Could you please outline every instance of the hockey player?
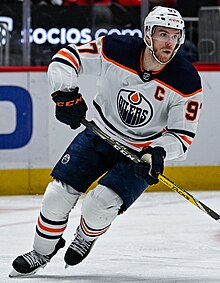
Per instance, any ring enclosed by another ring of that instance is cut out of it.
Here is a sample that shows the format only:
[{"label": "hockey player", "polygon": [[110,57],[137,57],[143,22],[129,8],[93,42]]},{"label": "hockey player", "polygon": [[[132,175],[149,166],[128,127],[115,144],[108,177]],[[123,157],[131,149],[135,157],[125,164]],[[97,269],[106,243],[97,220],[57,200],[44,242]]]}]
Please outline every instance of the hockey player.
[{"label": "hockey player", "polygon": [[13,269],[10,276],[25,276],[36,273],[38,269],[45,266],[60,248],[64,246],[65,242],[62,236],[67,224],[69,214],[79,198],[97,178],[106,173],[99,181],[97,186],[87,194],[83,201],[82,206],[80,223],[76,230],[75,237],[67,249],[64,258],[67,266],[78,264],[88,255],[94,244],[101,235],[107,231],[118,214],[128,209],[132,204],[145,190],[148,186],[158,183],[158,174],[163,172],[164,166],[164,160],[184,159],[195,136],[202,102],[202,89],[200,77],[192,65],[177,53],[178,49],[184,42],[184,22],[179,12],[174,9],[157,6],[145,17],[144,26],[145,30],[143,39],[130,36],[111,35],[100,38],[82,46],[78,47],[72,44],[62,49],[53,57],[48,70],[49,81],[51,86],[52,99],[56,104],[56,118],[74,129],[78,128],[82,117],[86,115],[87,107],[78,87],[77,78],[83,74],[93,74],[98,77],[97,84],[97,93],[93,101],[94,111],[93,122],[103,131],[126,146],[145,161],[141,164],[135,164],[100,138],[87,129],[78,134],[67,149],[52,171],[53,181],[49,183],[43,197],[42,206],[37,223],[32,251],[17,257],[12,263]]}]

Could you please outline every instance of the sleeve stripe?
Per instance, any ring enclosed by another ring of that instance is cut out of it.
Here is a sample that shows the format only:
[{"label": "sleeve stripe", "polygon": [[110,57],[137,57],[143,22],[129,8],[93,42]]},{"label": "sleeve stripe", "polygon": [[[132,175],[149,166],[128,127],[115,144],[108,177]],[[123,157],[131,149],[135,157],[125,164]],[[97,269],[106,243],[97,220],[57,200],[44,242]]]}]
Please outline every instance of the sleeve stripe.
[{"label": "sleeve stripe", "polygon": [[191,141],[185,136],[180,135],[180,139],[181,138],[187,143],[190,145],[192,144],[192,141]]},{"label": "sleeve stripe", "polygon": [[80,66],[81,64],[81,62],[80,57],[76,50],[70,46],[66,46],[65,49],[67,49],[69,51],[75,56],[79,63]]},{"label": "sleeve stripe", "polygon": [[74,66],[66,60],[61,58],[56,57],[52,59],[51,62],[52,63],[53,62],[57,62],[62,63],[69,66],[75,70],[76,74],[78,73],[76,68],[74,67],[76,66]]},{"label": "sleeve stripe", "polygon": [[77,61],[69,54],[66,52],[62,50],[61,50],[56,53],[64,57],[65,57],[71,61],[77,70],[78,72],[79,68],[79,65]]},{"label": "sleeve stripe", "polygon": [[165,135],[168,134],[172,135],[178,139],[182,146],[184,153],[187,151],[187,148],[183,142],[180,138],[179,136],[172,132],[168,131],[165,133]]},{"label": "sleeve stripe", "polygon": [[189,131],[177,129],[172,129],[166,128],[167,131],[179,134],[185,135],[189,137],[194,138],[195,137],[195,133]]}]

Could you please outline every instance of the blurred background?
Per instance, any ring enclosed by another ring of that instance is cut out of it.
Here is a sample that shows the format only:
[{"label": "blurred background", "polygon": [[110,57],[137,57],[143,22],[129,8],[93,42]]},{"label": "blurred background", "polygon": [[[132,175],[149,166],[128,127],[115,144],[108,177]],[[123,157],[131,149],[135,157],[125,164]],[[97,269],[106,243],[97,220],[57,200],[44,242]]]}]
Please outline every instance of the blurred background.
[{"label": "blurred background", "polygon": [[0,66],[46,66],[55,52],[67,44],[73,43],[79,45],[87,42],[102,35],[114,33],[123,34],[130,34],[141,38],[144,18],[153,7],[159,5],[173,7],[177,9],[184,18],[186,25],[186,41],[181,51],[186,58],[192,62],[209,63],[220,63],[220,0],[120,0],[22,0],[1,0],[0,9]]}]

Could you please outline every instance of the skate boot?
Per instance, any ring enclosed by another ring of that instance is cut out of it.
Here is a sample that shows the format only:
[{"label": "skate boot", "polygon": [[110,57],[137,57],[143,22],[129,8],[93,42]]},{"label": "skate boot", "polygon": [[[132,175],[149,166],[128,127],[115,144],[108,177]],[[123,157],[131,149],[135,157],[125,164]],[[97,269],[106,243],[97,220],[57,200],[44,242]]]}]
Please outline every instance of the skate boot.
[{"label": "skate boot", "polygon": [[44,268],[50,261],[53,256],[57,253],[59,249],[64,247],[65,243],[65,240],[61,237],[57,243],[55,247],[55,249],[52,254],[46,255],[42,255],[33,250],[29,252],[17,257],[13,262],[12,265],[14,269],[13,269],[9,275],[9,277],[23,277],[35,274],[40,268]]},{"label": "skate boot", "polygon": [[66,267],[76,265],[78,264],[87,257],[91,250],[96,240],[96,239],[92,241],[86,241],[81,235],[79,231],[79,229],[77,229],[75,236],[75,238],[70,245],[65,254],[64,261],[65,259],[66,264],[65,268],[68,268]]}]

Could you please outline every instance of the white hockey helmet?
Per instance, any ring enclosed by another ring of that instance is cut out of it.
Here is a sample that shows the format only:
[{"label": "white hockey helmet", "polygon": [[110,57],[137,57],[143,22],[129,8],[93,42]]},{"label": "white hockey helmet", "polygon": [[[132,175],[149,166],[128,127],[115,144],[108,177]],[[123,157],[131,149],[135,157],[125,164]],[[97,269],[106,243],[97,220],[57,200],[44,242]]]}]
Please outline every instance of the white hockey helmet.
[{"label": "white hockey helmet", "polygon": [[[146,17],[144,21],[144,40],[147,46],[151,51],[154,57],[159,63],[164,64],[168,63],[173,57],[176,53],[180,46],[184,43],[185,37],[185,28],[184,21],[182,17],[179,12],[175,9],[166,7],[159,6],[155,6],[151,11]],[[177,29],[180,30],[180,36],[177,42],[177,44],[175,48],[174,53],[168,62],[164,63],[159,61],[157,57],[155,56],[153,48],[153,44],[152,37],[154,30],[155,25],[156,26],[160,26],[164,27]],[[147,34],[150,39],[150,43],[147,43],[146,39],[145,38]]]}]

